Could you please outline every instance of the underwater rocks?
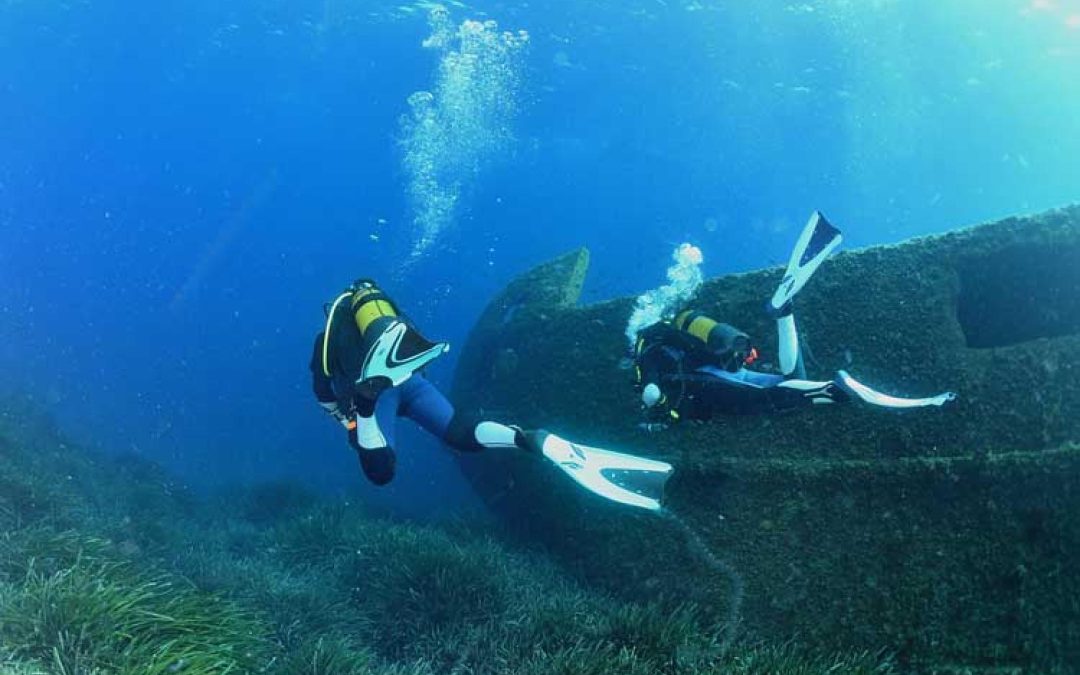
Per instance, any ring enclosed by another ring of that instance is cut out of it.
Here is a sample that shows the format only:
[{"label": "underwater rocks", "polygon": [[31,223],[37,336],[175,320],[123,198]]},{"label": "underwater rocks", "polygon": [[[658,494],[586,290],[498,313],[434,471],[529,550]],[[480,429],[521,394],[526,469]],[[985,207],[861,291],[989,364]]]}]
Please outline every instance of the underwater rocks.
[{"label": "underwater rocks", "polygon": [[[649,434],[642,430],[638,399],[620,362],[626,346],[622,331],[634,300],[623,298],[588,306],[575,305],[588,259],[580,251],[538,268],[511,283],[488,307],[464,348],[454,387],[458,403],[589,443],[666,459],[678,468],[669,486],[669,504],[742,578],[741,628],[752,636],[836,646],[891,649],[912,665],[941,663],[1054,668],[1080,660],[1080,427],[1080,208],[1074,207],[836,255],[799,296],[796,317],[811,352],[810,377],[828,378],[841,367],[877,389],[910,397],[955,390],[960,398],[943,409],[898,412],[851,406],[829,406],[779,417],[726,417]],[[580,492],[554,470],[520,458],[488,453],[461,461],[474,487],[524,536],[541,540],[578,572],[628,596],[661,595],[715,605],[722,616],[735,585],[695,556],[669,521],[600,502]],[[749,332],[767,362],[775,358],[775,328],[760,309],[783,272],[770,269],[706,281],[693,307]],[[492,367],[494,354],[514,353],[513,378]]]}]

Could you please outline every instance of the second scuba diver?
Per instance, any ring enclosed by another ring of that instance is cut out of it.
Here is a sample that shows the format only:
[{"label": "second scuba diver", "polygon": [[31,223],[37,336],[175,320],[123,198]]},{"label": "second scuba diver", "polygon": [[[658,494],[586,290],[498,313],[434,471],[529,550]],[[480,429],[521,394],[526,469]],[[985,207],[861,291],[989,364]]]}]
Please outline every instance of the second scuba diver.
[{"label": "second scuba diver", "polygon": [[638,332],[634,350],[635,382],[650,420],[663,423],[687,419],[708,419],[717,414],[752,414],[789,411],[814,405],[854,401],[891,408],[912,408],[943,405],[956,397],[951,391],[927,398],[901,398],[874,391],[841,369],[830,381],[807,380],[793,313],[793,298],[841,241],[841,233],[818,212],[814,213],[798,239],[784,276],[766,309],[776,319],[779,342],[779,374],[749,369],[759,356],[745,333],[690,309],[682,312],[673,319],[658,322]]},{"label": "second scuba diver", "polygon": [[396,457],[393,447],[394,419],[404,415],[455,449],[467,452],[489,449],[522,450],[549,459],[582,486],[602,496],[624,504],[658,511],[665,481],[673,473],[670,464],[576,444],[543,430],[528,431],[494,421],[477,419],[455,410],[445,396],[419,371],[450,348],[446,343],[432,343],[425,339],[391,299],[371,280],[359,279],[325,307],[326,324],[316,338],[310,363],[314,394],[320,406],[344,427],[367,478],[376,485],[384,485],[394,478]]}]

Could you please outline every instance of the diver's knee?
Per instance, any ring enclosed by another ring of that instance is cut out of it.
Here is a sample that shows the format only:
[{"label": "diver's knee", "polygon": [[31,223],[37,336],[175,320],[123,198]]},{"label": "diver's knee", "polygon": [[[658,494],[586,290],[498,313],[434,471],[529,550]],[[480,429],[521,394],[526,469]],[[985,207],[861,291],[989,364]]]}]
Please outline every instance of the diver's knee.
[{"label": "diver's knee", "polygon": [[452,447],[462,452],[475,452],[485,449],[476,436],[476,431],[479,421],[475,416],[455,411],[442,440]]}]

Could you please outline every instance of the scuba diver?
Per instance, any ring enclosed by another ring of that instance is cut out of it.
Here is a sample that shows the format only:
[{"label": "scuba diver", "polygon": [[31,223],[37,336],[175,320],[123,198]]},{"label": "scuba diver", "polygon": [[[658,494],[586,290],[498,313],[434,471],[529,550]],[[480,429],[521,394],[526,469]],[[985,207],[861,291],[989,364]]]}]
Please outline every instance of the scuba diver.
[{"label": "scuba diver", "polygon": [[780,374],[750,370],[759,355],[745,332],[692,310],[683,311],[670,320],[660,321],[638,332],[634,348],[634,382],[650,421],[662,424],[683,419],[705,420],[717,414],[752,414],[784,412],[815,405],[856,401],[889,408],[912,408],[942,405],[956,398],[951,391],[927,398],[901,398],[874,391],[841,369],[831,381],[807,380],[793,312],[793,299],[829,255],[839,246],[843,236],[819,211],[814,213],[799,237],[782,280],[765,309],[777,322]]},{"label": "scuba diver", "polygon": [[421,372],[426,365],[449,350],[448,344],[428,342],[396,305],[372,280],[359,278],[325,308],[325,329],[317,335],[310,363],[314,394],[320,406],[347,431],[348,441],[358,455],[363,472],[372,483],[382,486],[394,479],[396,459],[393,443],[394,418],[405,416],[458,451],[469,452],[487,449],[518,449],[547,458],[584,487],[613,501],[659,511],[664,484],[674,470],[669,464],[573,443],[544,430],[528,431],[493,421],[476,419],[456,411],[448,400]]}]

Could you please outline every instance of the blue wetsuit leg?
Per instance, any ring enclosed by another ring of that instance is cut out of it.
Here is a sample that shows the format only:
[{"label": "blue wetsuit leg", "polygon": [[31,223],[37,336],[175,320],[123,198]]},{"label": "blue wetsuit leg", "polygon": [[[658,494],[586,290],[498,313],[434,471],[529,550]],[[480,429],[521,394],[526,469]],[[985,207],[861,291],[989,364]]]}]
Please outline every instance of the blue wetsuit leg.
[{"label": "blue wetsuit leg", "polygon": [[[363,472],[370,481],[377,485],[385,485],[393,479],[396,466],[396,458],[393,448],[396,413],[402,393],[395,387],[382,392],[375,403],[374,422],[386,443],[383,447],[364,447],[360,445],[355,435],[351,435],[350,441],[357,452]],[[359,420],[360,424],[371,424],[370,418],[367,422]]]},{"label": "blue wetsuit leg", "polygon": [[431,382],[421,375],[415,374],[396,389],[401,390],[396,414],[411,419],[428,432],[445,442],[455,412],[451,403]]},{"label": "blue wetsuit leg", "polygon": [[[402,393],[398,414],[410,418],[425,430],[455,449],[464,452],[472,452],[483,450],[486,446],[478,440],[477,431],[480,420],[470,415],[462,415],[457,412],[447,398],[430,381],[419,375],[415,375],[400,386]],[[492,439],[499,448],[505,446],[506,440]],[[509,431],[516,444],[516,435],[504,426],[503,431]]]},{"label": "blue wetsuit leg", "polygon": [[733,414],[755,414],[784,411],[802,407],[812,402],[798,391],[777,387],[786,379],[779,375],[754,371],[743,368],[735,372],[709,366],[699,369],[686,378],[688,393],[695,399],[699,408],[714,412]]}]

